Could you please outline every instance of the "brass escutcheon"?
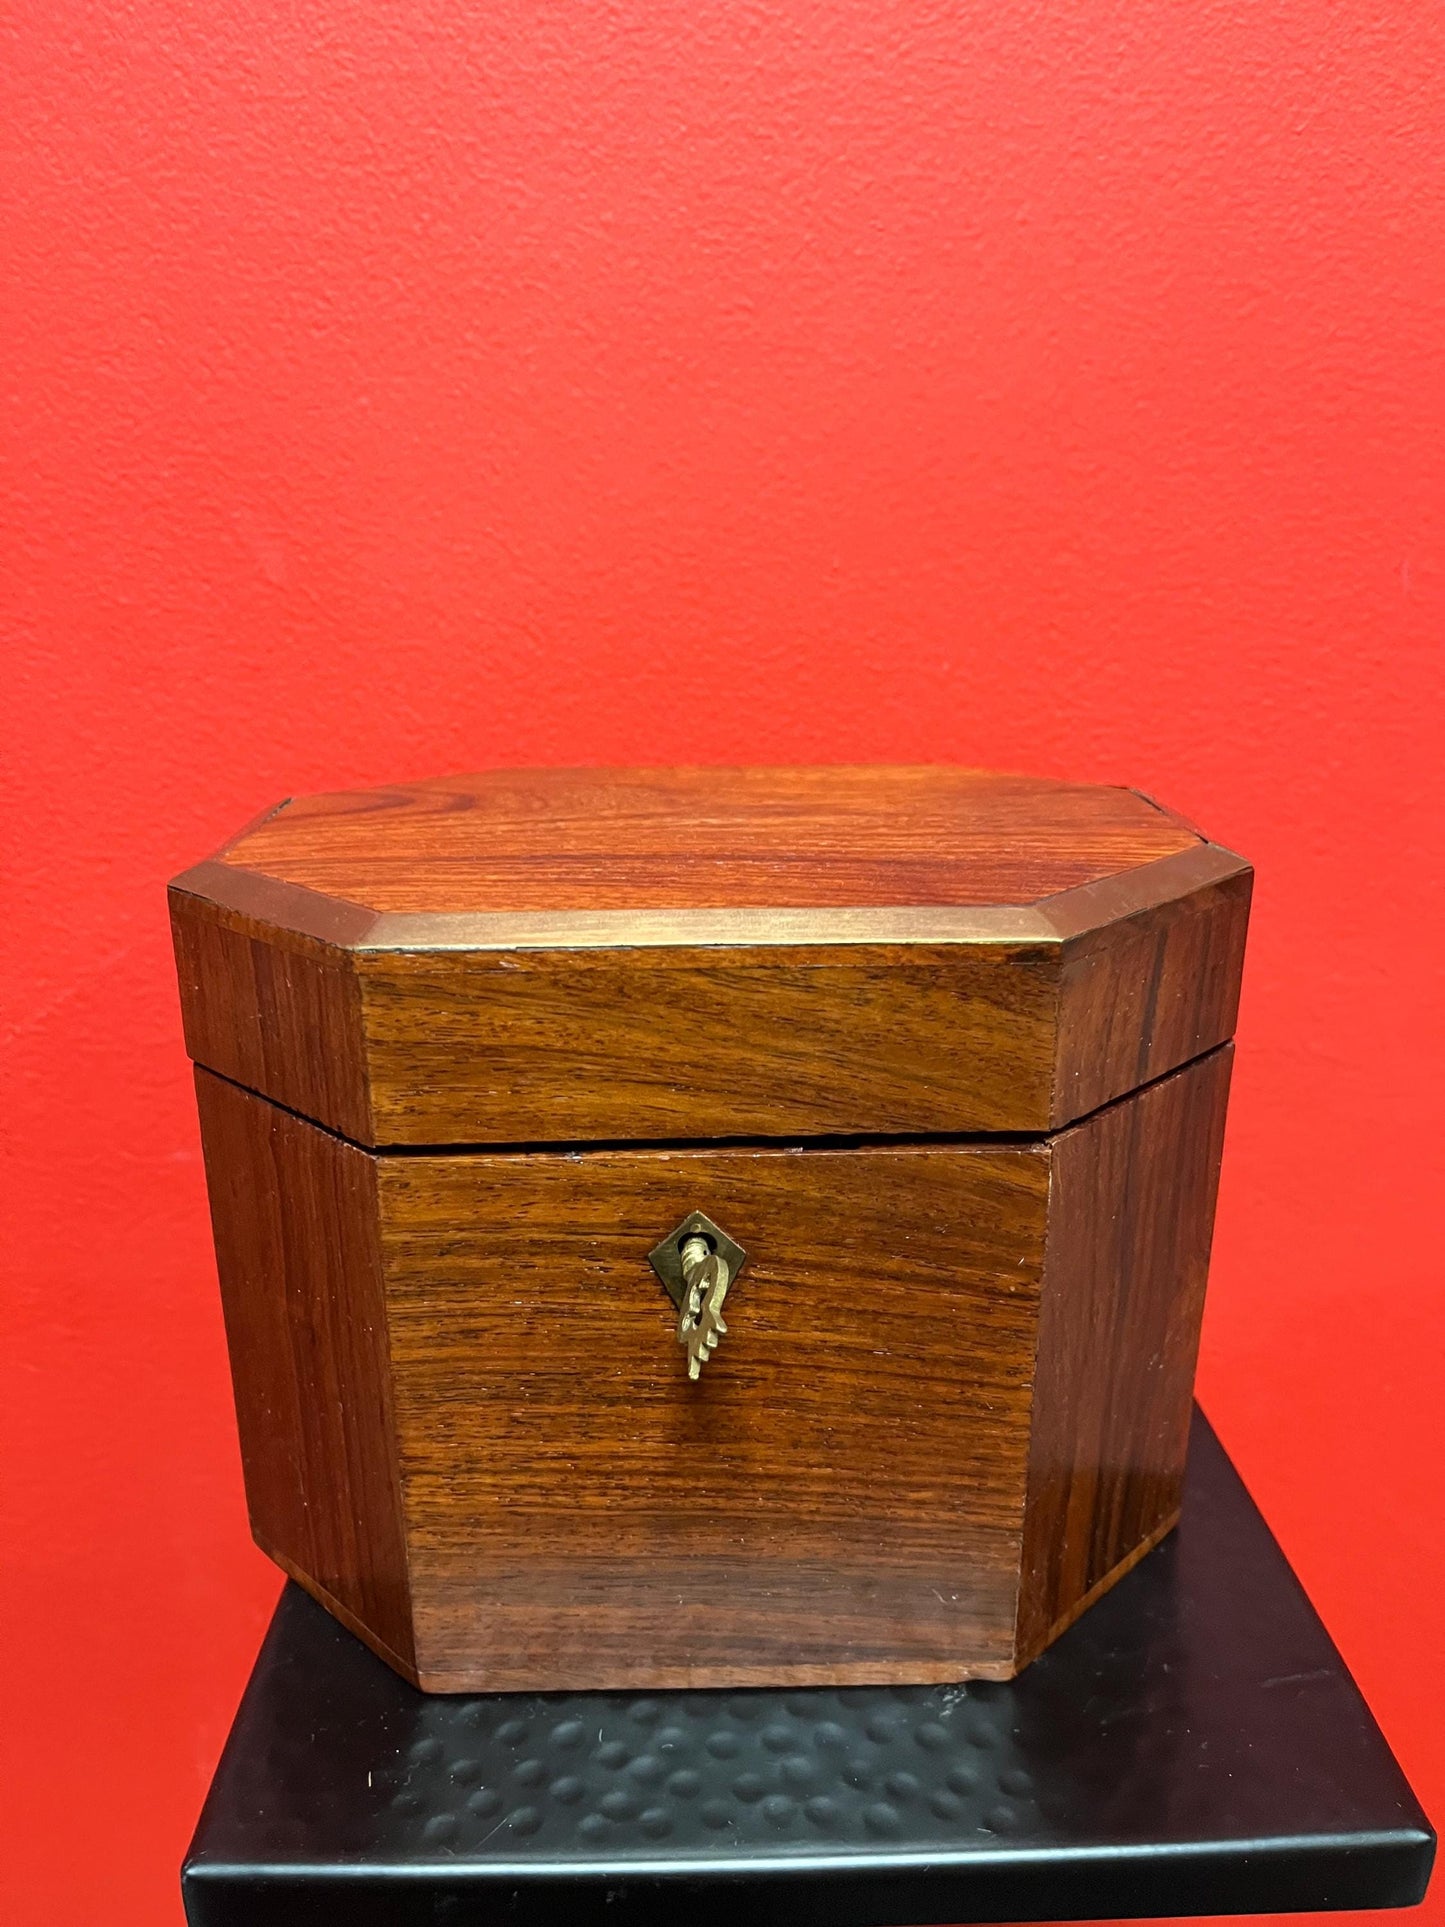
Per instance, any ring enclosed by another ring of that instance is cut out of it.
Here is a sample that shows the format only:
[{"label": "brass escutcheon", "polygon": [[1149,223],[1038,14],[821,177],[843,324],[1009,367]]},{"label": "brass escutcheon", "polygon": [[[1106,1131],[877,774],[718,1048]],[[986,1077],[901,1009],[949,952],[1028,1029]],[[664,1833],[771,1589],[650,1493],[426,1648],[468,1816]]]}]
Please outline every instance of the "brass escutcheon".
[{"label": "brass escutcheon", "polygon": [[692,1211],[649,1255],[649,1260],[678,1311],[677,1341],[686,1348],[689,1380],[696,1381],[728,1329],[722,1314],[726,1294],[746,1261],[746,1252],[704,1213]]}]

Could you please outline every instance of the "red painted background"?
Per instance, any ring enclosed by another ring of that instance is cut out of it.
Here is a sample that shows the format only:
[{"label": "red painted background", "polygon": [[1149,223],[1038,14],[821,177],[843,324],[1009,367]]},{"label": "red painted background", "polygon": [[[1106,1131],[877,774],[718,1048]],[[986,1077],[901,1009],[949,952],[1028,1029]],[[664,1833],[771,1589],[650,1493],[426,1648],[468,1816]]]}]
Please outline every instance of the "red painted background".
[{"label": "red painted background", "polygon": [[909,4],[217,0],[17,1],[0,28],[7,530],[3,691],[5,1326],[0,1353],[4,1919],[15,1927],[176,1922],[175,1868],[278,1583],[247,1535],[161,884],[269,802],[292,792],[510,762],[951,759],[1140,784],[1255,859],[1260,878],[1201,1384],[1206,1401],[1428,1803],[1444,1815],[1441,1492],[1439,696],[1445,580],[1445,9],[1409,0],[915,0]]}]

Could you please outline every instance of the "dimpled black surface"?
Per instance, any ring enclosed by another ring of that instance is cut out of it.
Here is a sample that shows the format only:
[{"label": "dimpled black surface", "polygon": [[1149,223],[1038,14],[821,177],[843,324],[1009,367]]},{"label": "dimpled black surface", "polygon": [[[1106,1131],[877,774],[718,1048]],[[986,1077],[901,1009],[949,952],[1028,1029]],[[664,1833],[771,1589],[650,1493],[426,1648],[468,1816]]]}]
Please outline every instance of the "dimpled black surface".
[{"label": "dimpled black surface", "polygon": [[873,1923],[1405,1905],[1422,1893],[1434,1844],[1428,1826],[1344,1667],[1203,1420],[1197,1421],[1182,1528],[1015,1682],[935,1688],[428,1697],[409,1688],[295,1588],[285,1591],[207,1804],[184,1874],[188,1916],[198,1926],[514,1921]]}]

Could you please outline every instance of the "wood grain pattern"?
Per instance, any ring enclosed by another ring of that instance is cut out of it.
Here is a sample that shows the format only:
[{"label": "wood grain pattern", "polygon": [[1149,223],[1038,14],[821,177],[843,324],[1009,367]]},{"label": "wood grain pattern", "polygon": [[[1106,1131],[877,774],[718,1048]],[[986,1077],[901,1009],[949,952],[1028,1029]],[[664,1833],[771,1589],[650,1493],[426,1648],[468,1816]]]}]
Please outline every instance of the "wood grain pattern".
[{"label": "wood grain pattern", "polygon": [[[829,1151],[724,1150],[380,1159],[380,1202],[420,1679],[435,1689],[714,1684],[944,1678],[1009,1670],[1028,1435],[1029,1389],[1047,1197],[1047,1156],[1034,1148],[911,1147]],[[692,1385],[674,1337],[676,1313],[645,1260],[652,1243],[695,1206],[709,1211],[751,1254],[729,1297],[726,1348]]]},{"label": "wood grain pattern", "polygon": [[173,888],[170,894],[172,931],[186,1047],[192,1061],[322,1122],[358,1144],[374,1142],[370,1074],[359,979],[352,954],[338,945],[284,930]]},{"label": "wood grain pattern", "polygon": [[1049,1115],[1056,969],[1032,954],[859,946],[833,950],[482,953],[465,959],[426,953],[389,954],[360,961],[373,1129],[379,1143],[566,1142],[1026,1129]]},{"label": "wood grain pattern", "polygon": [[207,1179],[251,1522],[257,1542],[403,1672],[415,1663],[392,1407],[392,1376],[379,1257],[376,1159],[205,1071],[196,1071]]},{"label": "wood grain pattern", "polygon": [[1248,867],[1133,792],[941,768],[512,772],[293,802],[270,814],[171,888],[188,1046],[198,1061],[367,1145],[566,1143],[678,1138],[1041,1132],[1058,1127],[1221,1042],[1232,1032],[1248,897]]},{"label": "wood grain pattern", "polygon": [[[1048,1131],[1221,1042],[1233,1032],[1249,892],[1249,866],[1210,844],[1023,910],[1033,934],[837,943],[733,942],[539,948],[373,948],[369,924],[349,924],[350,941],[328,942],[275,925],[269,946],[254,878],[239,909],[177,884],[171,898],[189,1048],[210,1067],[368,1144],[595,1142],[626,1139]],[[334,916],[338,907],[303,893],[284,913],[300,919],[312,903]]]},{"label": "wood grain pattern", "polygon": [[[298,803],[273,813],[171,888],[177,964],[198,1085],[254,1530],[261,1545],[409,1677],[440,1690],[945,1680],[1009,1675],[1169,1529],[1182,1464],[1250,884],[1249,867],[1132,793],[946,771],[520,773]],[[710,1213],[749,1249],[723,1355],[691,1386],[646,1251],[693,1207]]]},{"label": "wood grain pattern", "polygon": [[[1253,879],[1251,868],[1236,859],[1207,874],[1200,858],[1186,858],[1198,874],[1195,888],[1183,888],[1147,906],[1109,917],[1111,902],[1149,873],[1143,872],[1055,900],[1049,911],[1061,936],[1050,1125],[1056,1129],[1208,1052],[1235,1035]],[[1087,893],[1094,901],[1080,914],[1079,897]]]},{"label": "wood grain pattern", "polygon": [[222,853],[222,861],[380,911],[409,912],[687,907],[1023,904],[1190,848],[1197,834],[1133,791],[942,767],[833,768],[495,771],[387,789],[297,799],[256,824]]},{"label": "wood grain pattern", "polygon": [[[1169,1528],[1182,1466],[1229,1056],[1225,1049],[1052,1138],[1032,1142],[372,1155],[203,1074],[200,1083],[247,1470],[259,1541],[411,1677],[433,1690],[930,1681],[1009,1675]],[[645,1259],[655,1239],[694,1207],[708,1211],[748,1248],[720,1357],[690,1386],[673,1336],[674,1310]],[[395,1502],[403,1518],[404,1556],[388,1523]],[[410,1629],[396,1598],[405,1573]]]},{"label": "wood grain pattern", "polygon": [[1049,1226],[1040,1317],[1018,1633],[1020,1664],[1032,1658],[1178,1517],[1233,1048],[1227,1046],[1052,1139]]}]

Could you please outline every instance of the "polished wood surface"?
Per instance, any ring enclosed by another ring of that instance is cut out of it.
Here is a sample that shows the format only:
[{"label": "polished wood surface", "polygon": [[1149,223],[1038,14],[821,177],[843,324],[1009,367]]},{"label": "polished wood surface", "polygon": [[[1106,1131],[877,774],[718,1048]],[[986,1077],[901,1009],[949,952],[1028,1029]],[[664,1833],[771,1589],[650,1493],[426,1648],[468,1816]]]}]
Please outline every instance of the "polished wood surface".
[{"label": "polished wood surface", "polygon": [[1178,1514],[1234,1046],[1227,1046],[1051,1140],[1049,1231],[1037,1348],[1018,1628],[1019,1660],[1028,1661],[1169,1529]]},{"label": "polished wood surface", "polygon": [[[172,886],[172,907],[188,1048],[196,1060],[365,1144],[605,1142],[626,1139],[1049,1131],[1226,1040],[1234,1025],[1251,877],[1248,865],[1213,845],[1194,848],[1020,910],[967,911],[964,933],[948,939],[924,911],[856,913],[889,919],[888,934],[782,941],[765,917],[728,937],[700,939],[669,922],[664,935],[584,936],[525,945],[481,936],[402,943],[375,934],[376,914],[210,863]],[[218,900],[235,877],[235,901]]]},{"label": "polished wood surface", "polygon": [[379,1250],[376,1158],[198,1068],[195,1081],[250,1517],[257,1542],[395,1665],[410,1674],[414,1659],[400,1488],[396,1466],[393,1384]]},{"label": "polished wood surface", "polygon": [[[381,1159],[380,1200],[419,1669],[431,1688],[736,1684],[1002,1675],[1010,1669],[1028,1438],[1029,1386],[1048,1193],[1048,1158],[1036,1148],[868,1147],[853,1151],[712,1150]],[[646,1262],[650,1247],[693,1207],[711,1214],[751,1255],[728,1297],[725,1345],[695,1385],[675,1340],[676,1311]]]},{"label": "polished wood surface", "polygon": [[[1187,1418],[1228,1054],[1219,1052],[1053,1138],[1032,1142],[367,1155],[219,1080],[200,1077],[209,1165],[223,1189],[216,1220],[257,1538],[403,1670],[433,1690],[1003,1678],[1168,1526]],[[704,1209],[748,1249],[719,1357],[690,1385],[673,1335],[674,1311],[645,1254],[692,1208]],[[309,1382],[331,1430],[319,1448],[287,1406]],[[367,1620],[358,1572],[376,1520],[384,1553],[365,1581],[389,1616]],[[388,1534],[391,1468],[405,1525],[404,1567]],[[396,1576],[405,1570],[412,1611],[405,1639],[394,1614]],[[355,1345],[330,1329],[353,1306]]]},{"label": "polished wood surface", "polygon": [[186,1048],[193,1061],[323,1123],[353,1141],[364,1144],[374,1142],[370,1067],[358,973],[349,951],[312,937],[287,932],[173,889],[171,922]]},{"label": "polished wood surface", "polygon": [[1194,881],[1144,908],[1138,907],[1138,888],[1149,871],[1056,898],[1049,912],[1061,936],[1049,1125],[1059,1127],[1186,1063],[1234,1037],[1254,876],[1239,859],[1212,864],[1203,851],[1175,862],[1191,869]]},{"label": "polished wood surface", "polygon": [[244,832],[220,856],[225,863],[378,911],[411,912],[1025,904],[1191,848],[1198,833],[1133,791],[938,766],[906,768],[844,766],[782,769],[503,770],[383,789],[296,799]]},{"label": "polished wood surface", "polygon": [[[278,1561],[410,1677],[438,1690],[1007,1677],[1168,1530],[1178,1489],[1251,880],[1249,866],[1133,793],[941,770],[505,773],[288,805],[171,886],[177,965],[198,1086],[255,1536]],[[706,1210],[749,1250],[722,1354],[690,1385],[647,1251],[690,1209]]]}]

